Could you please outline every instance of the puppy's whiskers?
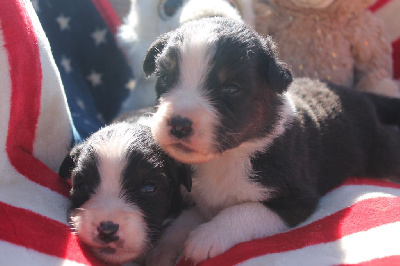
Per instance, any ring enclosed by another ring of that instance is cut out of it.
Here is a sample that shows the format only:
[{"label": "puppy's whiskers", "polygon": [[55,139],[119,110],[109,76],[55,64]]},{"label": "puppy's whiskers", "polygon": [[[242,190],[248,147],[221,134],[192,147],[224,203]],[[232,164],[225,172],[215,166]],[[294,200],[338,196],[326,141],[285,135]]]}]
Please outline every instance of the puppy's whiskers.
[{"label": "puppy's whiskers", "polygon": [[228,127],[221,125],[220,128],[223,133],[217,134],[216,139],[218,139],[218,143],[217,148],[218,152],[222,152],[226,147],[234,147],[236,142],[237,143],[239,142],[238,137],[239,135],[240,137],[240,133],[232,132]]}]

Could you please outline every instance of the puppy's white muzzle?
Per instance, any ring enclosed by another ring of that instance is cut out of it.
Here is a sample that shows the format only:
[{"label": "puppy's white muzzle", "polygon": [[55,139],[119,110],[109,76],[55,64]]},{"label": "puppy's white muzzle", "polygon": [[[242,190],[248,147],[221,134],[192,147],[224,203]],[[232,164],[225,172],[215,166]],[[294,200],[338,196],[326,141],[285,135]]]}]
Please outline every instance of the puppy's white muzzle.
[{"label": "puppy's white muzzle", "polygon": [[100,202],[96,201],[96,195],[94,199],[87,201],[81,208],[73,210],[71,214],[71,223],[80,238],[94,253],[98,257],[105,261],[113,263],[123,263],[130,260],[135,259],[140,256],[146,251],[148,243],[147,233],[148,229],[144,220],[143,215],[139,209],[134,206],[123,206],[123,208],[113,204],[106,207]]},{"label": "puppy's white muzzle", "polygon": [[186,163],[200,163],[208,161],[216,156],[214,129],[217,122],[217,117],[215,111],[207,102],[203,97],[192,98],[188,95],[179,93],[179,91],[174,92],[161,99],[159,107],[153,118],[152,127],[152,132],[154,137],[167,153],[179,161]]}]

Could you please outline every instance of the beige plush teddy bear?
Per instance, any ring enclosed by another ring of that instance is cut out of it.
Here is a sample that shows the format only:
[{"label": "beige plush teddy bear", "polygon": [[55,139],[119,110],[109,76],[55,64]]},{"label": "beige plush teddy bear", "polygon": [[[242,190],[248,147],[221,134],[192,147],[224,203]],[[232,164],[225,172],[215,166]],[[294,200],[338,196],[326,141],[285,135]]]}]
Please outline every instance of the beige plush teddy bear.
[{"label": "beige plush teddy bear", "polygon": [[272,35],[278,44],[281,59],[290,64],[296,77],[308,77],[315,78],[354,88],[358,90],[382,94],[396,97],[400,97],[399,87],[392,79],[392,52],[390,43],[381,21],[369,11],[365,9],[376,1],[374,0],[254,0],[254,9],[256,14],[255,27],[260,33]]}]

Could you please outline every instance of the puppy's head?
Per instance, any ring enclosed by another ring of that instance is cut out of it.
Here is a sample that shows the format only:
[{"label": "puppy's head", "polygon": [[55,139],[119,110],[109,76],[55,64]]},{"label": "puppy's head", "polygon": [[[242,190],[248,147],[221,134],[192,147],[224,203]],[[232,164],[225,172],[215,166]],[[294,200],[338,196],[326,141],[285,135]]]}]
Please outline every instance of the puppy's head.
[{"label": "puppy's head", "polygon": [[115,263],[121,263],[141,257],[158,237],[163,222],[179,203],[179,184],[184,183],[190,191],[190,173],[187,167],[174,161],[161,150],[152,138],[150,128],[144,126],[126,123],[117,123],[102,129],[74,148],[64,161],[60,168],[60,177],[71,178],[72,188],[70,192],[71,208],[69,215],[70,221],[80,240],[89,246],[98,257],[108,262]]},{"label": "puppy's head", "polygon": [[243,143],[260,138],[272,130],[274,125],[279,118],[278,108],[282,104],[282,94],[288,87],[292,80],[291,71],[276,58],[275,43],[269,38],[263,38],[245,24],[235,20],[223,18],[206,18],[183,24],[180,28],[162,36],[149,48],[143,67],[147,75],[156,74],[157,80],[155,88],[158,99],[158,109],[154,116],[152,131],[154,137],[167,153],[178,160],[187,163],[199,163],[207,161],[227,150],[237,147]]}]

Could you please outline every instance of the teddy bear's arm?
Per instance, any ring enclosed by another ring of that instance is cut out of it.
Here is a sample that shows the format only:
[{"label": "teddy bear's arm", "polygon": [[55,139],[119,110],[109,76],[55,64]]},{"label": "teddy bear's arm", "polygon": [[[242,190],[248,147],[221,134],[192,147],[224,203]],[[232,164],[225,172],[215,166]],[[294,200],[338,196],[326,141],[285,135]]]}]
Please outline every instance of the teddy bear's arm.
[{"label": "teddy bear's arm", "polygon": [[253,3],[253,7],[255,15],[255,27],[258,32],[262,34],[266,34],[273,35],[277,29],[275,29],[277,24],[276,21],[281,21],[279,17],[279,13],[274,4],[267,0],[254,0]]},{"label": "teddy bear's arm", "polygon": [[349,31],[349,37],[352,41],[352,53],[355,61],[354,72],[354,84],[357,90],[366,91],[393,96],[400,96],[398,85],[392,80],[393,71],[392,52],[391,44],[382,22],[370,12],[366,12],[352,22],[348,29],[353,29],[351,34]]}]

